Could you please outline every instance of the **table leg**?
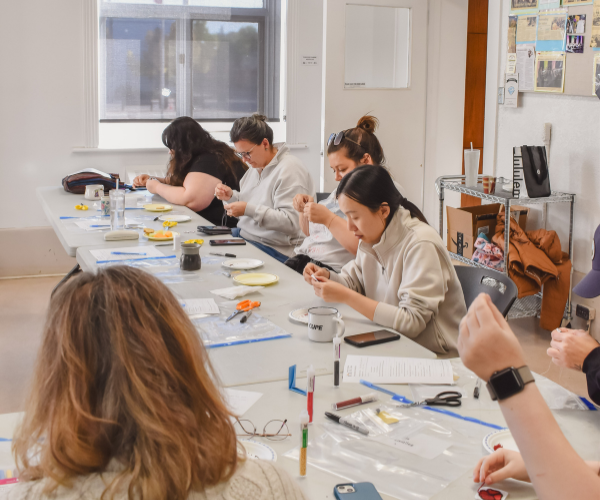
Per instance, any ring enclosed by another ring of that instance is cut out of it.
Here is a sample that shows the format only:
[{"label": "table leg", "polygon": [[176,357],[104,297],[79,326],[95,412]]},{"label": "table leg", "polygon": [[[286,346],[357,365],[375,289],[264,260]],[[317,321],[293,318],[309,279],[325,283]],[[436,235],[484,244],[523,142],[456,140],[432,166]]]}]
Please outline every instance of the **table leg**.
[{"label": "table leg", "polygon": [[76,264],[63,278],[54,288],[51,293],[51,297],[54,295],[57,290],[73,276],[78,273],[81,272],[81,268],[79,264]]}]

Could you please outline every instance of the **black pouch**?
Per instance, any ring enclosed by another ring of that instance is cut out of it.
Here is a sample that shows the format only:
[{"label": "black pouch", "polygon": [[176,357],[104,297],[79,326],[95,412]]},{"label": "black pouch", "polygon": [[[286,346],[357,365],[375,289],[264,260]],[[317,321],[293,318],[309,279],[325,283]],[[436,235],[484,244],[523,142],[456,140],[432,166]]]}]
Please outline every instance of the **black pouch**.
[{"label": "black pouch", "polygon": [[523,166],[523,171],[528,197],[533,198],[547,197],[551,195],[549,176],[545,147],[541,146],[522,146],[521,151]]}]

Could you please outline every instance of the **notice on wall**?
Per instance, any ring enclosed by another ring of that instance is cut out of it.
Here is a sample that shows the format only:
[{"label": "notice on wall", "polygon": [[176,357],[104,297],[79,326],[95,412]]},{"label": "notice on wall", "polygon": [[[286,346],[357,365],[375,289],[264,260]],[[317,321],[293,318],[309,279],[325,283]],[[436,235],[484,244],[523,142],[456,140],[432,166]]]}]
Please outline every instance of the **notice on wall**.
[{"label": "notice on wall", "polygon": [[517,28],[517,24],[518,16],[509,16],[509,20],[507,42],[507,51],[510,55],[510,53],[516,53],[516,44]]},{"label": "notice on wall", "polygon": [[565,60],[565,52],[537,52],[536,59],[535,92],[545,92],[564,93]]},{"label": "notice on wall", "polygon": [[518,72],[513,74],[505,74],[505,101],[504,105],[507,107],[511,107],[516,108],[518,105],[519,83],[519,76]]},{"label": "notice on wall", "polygon": [[533,15],[524,15],[518,17],[517,27],[516,42],[517,44],[530,43],[535,43],[537,34],[537,16]]},{"label": "notice on wall", "polygon": [[591,37],[590,46],[595,50],[600,50],[600,0],[594,0],[592,18],[592,33]]},{"label": "notice on wall", "polygon": [[567,16],[566,12],[558,12],[540,13],[538,23],[536,46],[536,50],[545,52],[554,51],[564,51],[566,43],[566,26]]},{"label": "notice on wall", "polygon": [[511,0],[511,11],[525,10],[529,10],[538,9],[538,0]]},{"label": "notice on wall", "polygon": [[600,91],[600,52],[594,53],[593,66],[593,76],[592,81],[593,85],[592,90],[592,95],[597,95]]},{"label": "notice on wall", "polygon": [[513,54],[509,53],[508,55],[507,53],[506,69],[505,73],[509,74],[513,74],[516,72],[517,58],[517,53]]},{"label": "notice on wall", "polygon": [[529,45],[519,45],[517,48],[517,67],[516,71],[519,76],[519,91],[534,91],[535,61],[536,54],[535,49],[535,45],[531,44]]},{"label": "notice on wall", "polygon": [[318,56],[302,56],[302,58],[301,65],[306,66],[317,66],[318,64]]}]

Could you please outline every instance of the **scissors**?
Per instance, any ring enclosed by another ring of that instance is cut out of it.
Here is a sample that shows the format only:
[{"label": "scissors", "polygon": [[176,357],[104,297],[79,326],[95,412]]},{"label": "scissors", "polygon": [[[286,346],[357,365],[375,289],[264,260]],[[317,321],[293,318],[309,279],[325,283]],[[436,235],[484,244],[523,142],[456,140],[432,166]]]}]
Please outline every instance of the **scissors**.
[{"label": "scissors", "polygon": [[435,397],[416,402],[410,403],[399,403],[398,406],[404,407],[425,406],[423,405],[432,406],[455,406],[453,407],[461,406],[462,402],[461,403],[462,393],[455,391],[445,391],[436,395]]},{"label": "scissors", "polygon": [[251,310],[260,306],[262,304],[259,302],[253,302],[249,300],[245,300],[237,304],[236,311],[229,316],[226,320],[227,323],[232,319],[238,315]]}]

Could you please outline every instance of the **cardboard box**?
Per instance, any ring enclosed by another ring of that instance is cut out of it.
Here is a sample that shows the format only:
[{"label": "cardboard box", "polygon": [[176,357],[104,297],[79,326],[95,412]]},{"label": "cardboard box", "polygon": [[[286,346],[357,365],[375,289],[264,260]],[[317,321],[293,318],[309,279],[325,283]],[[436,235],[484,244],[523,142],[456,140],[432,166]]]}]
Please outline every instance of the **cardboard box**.
[{"label": "cardboard box", "polygon": [[[491,204],[461,208],[447,207],[447,249],[451,252],[456,253],[470,259],[474,251],[474,244],[479,233],[484,233],[491,239],[495,233],[497,216],[499,212],[504,210],[504,205],[500,204]],[[518,222],[520,227],[525,230],[529,208],[515,205],[511,207],[511,215]]]}]

